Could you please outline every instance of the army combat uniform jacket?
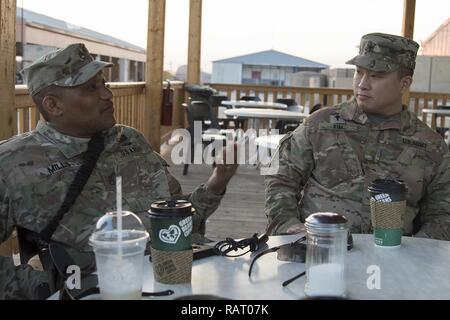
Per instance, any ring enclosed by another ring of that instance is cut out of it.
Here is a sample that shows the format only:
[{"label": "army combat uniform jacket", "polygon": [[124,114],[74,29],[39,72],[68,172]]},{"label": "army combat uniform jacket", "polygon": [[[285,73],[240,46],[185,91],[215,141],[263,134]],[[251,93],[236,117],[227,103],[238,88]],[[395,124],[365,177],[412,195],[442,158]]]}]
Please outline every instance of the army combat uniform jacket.
[{"label": "army combat uniform jacket", "polygon": [[[88,245],[88,240],[95,227],[96,221],[107,212],[115,210],[116,190],[115,186],[116,176],[122,176],[123,209],[131,211],[139,216],[149,231],[149,219],[146,214],[153,202],[159,200],[167,200],[172,197],[189,200],[196,210],[193,221],[193,237],[204,234],[205,221],[217,208],[222,197],[208,191],[206,185],[201,185],[189,195],[183,197],[180,184],[167,170],[168,165],[149,145],[142,134],[132,128],[120,125],[116,125],[105,133],[105,147],[86,185],[74,204],[64,216],[52,239],[67,245],[76,263],[82,267],[92,267],[93,261],[92,248]],[[62,203],[70,185],[82,163],[82,155],[87,149],[89,139],[77,138],[63,135],[47,124],[40,122],[34,131],[10,139],[0,144],[0,242],[5,241],[11,234],[16,225],[40,233],[56,214]],[[0,299],[11,298],[32,298],[34,288],[46,279],[46,274],[37,272],[26,266],[14,267],[11,258],[0,257]]]},{"label": "army combat uniform jacket", "polygon": [[352,100],[336,106],[322,109],[312,115],[292,133],[286,136],[281,142],[276,156],[279,163],[272,161],[273,170],[278,164],[278,173],[265,178],[266,199],[265,212],[269,221],[268,232],[272,234],[284,233],[291,226],[298,223],[303,223],[308,216],[316,212],[334,212],[342,214],[347,218],[350,231],[356,233],[372,233],[368,189],[372,181],[378,178],[402,179],[407,187],[407,207],[404,222],[405,234],[440,239],[450,240],[450,177],[448,148],[442,138],[423,123],[411,112],[404,110],[395,116],[374,121]]}]

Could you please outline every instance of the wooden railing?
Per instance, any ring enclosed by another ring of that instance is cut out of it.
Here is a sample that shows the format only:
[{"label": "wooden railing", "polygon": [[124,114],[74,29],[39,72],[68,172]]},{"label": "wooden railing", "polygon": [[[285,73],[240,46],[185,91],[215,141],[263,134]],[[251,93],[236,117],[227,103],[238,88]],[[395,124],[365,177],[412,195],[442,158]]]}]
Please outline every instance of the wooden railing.
[{"label": "wooden railing", "polygon": [[[316,104],[333,105],[350,99],[353,94],[351,89],[298,87],[284,87],[249,85],[213,84],[209,85],[218,90],[220,94],[225,95],[232,99],[237,99],[244,95],[256,95],[265,101],[274,101],[278,98],[293,98],[299,104],[310,108]],[[143,113],[145,100],[145,82],[137,83],[109,83],[114,96],[113,100],[117,122],[142,130],[144,119]],[[16,86],[15,106],[17,111],[15,115],[15,133],[23,133],[34,129],[39,119],[39,114],[25,86]],[[432,123],[426,114],[422,114],[422,108],[436,108],[441,105],[450,105],[450,93],[439,93],[411,92],[409,106],[410,110],[427,123]],[[185,126],[185,117],[181,105],[185,99],[184,82],[171,82],[171,86],[174,90],[173,105],[172,126],[161,126],[161,141],[167,140],[172,130]],[[438,127],[445,127],[445,117],[439,117]]]},{"label": "wooden railing", "polygon": [[291,98],[296,100],[298,104],[307,107],[312,108],[315,104],[330,105],[336,104],[347,100],[351,98],[354,93],[351,89],[320,88],[302,87],[282,87],[270,86],[248,85],[211,84],[209,85],[220,92],[220,94],[228,96],[229,99],[235,100],[245,95],[255,95],[264,101],[274,101],[278,98]]},{"label": "wooden railing", "polygon": [[433,130],[437,129],[436,128],[436,120],[439,119],[439,123],[438,127],[447,127],[446,122],[447,117],[441,116],[432,116],[428,117],[428,114],[422,113],[422,109],[436,109],[440,106],[446,106],[450,105],[450,93],[434,93],[414,92],[410,92],[410,110],[419,116],[420,114],[423,122],[428,123]]},{"label": "wooden railing", "polygon": [[[350,99],[353,95],[353,91],[349,89],[323,88],[299,87],[285,87],[246,85],[214,84],[209,85],[218,90],[220,94],[225,95],[234,100],[246,95],[255,95],[266,101],[274,101],[278,98],[290,98],[295,99],[298,104],[310,108],[319,103],[326,106],[330,106]],[[422,109],[427,108],[434,109],[442,105],[450,105],[450,93],[438,93],[416,92],[410,92],[409,110],[413,112],[425,122],[429,124],[434,130],[436,126],[434,122],[429,119],[426,114],[422,114]],[[445,117],[438,117],[440,121],[438,126],[445,127]]]},{"label": "wooden railing", "polygon": [[[145,86],[145,82],[138,82],[134,83],[109,83],[109,86],[113,93],[113,101],[115,109],[116,122],[130,126],[142,131],[144,124]],[[15,97],[15,106],[16,110],[14,122],[16,124],[15,129],[15,134],[18,134],[30,131],[35,128],[40,117],[38,110],[28,93],[26,86],[16,86]],[[173,103],[172,126],[161,126],[161,139],[166,139],[168,134],[174,129],[179,128],[184,126],[184,115],[181,105],[184,101],[184,82],[171,82],[171,88],[174,89]]]}]

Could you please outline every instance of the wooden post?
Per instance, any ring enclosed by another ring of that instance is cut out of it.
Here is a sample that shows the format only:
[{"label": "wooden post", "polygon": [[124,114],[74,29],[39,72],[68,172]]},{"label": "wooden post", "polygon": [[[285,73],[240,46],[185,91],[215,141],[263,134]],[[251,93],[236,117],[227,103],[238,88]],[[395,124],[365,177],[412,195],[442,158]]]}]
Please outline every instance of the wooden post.
[{"label": "wooden post", "polygon": [[189,30],[188,58],[187,83],[190,84],[200,84],[200,77],[201,47],[201,38],[202,16],[202,0],[190,0]]},{"label": "wooden post", "polygon": [[416,0],[404,0],[403,20],[402,27],[402,36],[407,37],[405,38],[413,39],[414,31],[415,18],[415,14]]},{"label": "wooden post", "polygon": [[14,113],[15,109],[14,105],[15,93],[15,71],[16,65],[15,58],[16,54],[15,52],[16,36],[15,32],[16,24],[16,0],[1,0],[0,3],[0,92],[0,141],[9,138],[14,135]]},{"label": "wooden post", "polygon": [[[404,0],[403,20],[402,25],[402,36],[407,37],[405,38],[413,39],[414,31],[415,18],[415,14],[416,0]],[[410,95],[410,91],[409,90],[404,93],[403,98],[403,104],[409,106]]]},{"label": "wooden post", "polygon": [[163,69],[164,47],[165,19],[165,12],[166,0],[149,0],[148,29],[146,75],[146,88],[144,112],[144,126],[143,133],[152,146],[155,151],[160,152],[160,127],[163,81]]}]

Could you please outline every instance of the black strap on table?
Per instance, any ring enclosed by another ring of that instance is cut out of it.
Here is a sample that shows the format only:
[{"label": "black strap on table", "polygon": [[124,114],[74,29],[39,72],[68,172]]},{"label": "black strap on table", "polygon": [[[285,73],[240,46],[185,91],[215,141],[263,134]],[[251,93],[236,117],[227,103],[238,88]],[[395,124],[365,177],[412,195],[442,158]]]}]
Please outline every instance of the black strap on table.
[{"label": "black strap on table", "polygon": [[[226,240],[221,241],[217,242],[214,248],[217,255],[225,256],[230,257],[237,257],[242,256],[249,252],[253,252],[258,251],[261,247],[265,245],[268,240],[268,236],[264,233],[259,239],[256,232],[252,237],[243,239],[244,240],[237,241],[231,238],[226,238]],[[230,255],[230,251],[236,251],[247,248],[248,246],[248,250],[240,254]]]}]

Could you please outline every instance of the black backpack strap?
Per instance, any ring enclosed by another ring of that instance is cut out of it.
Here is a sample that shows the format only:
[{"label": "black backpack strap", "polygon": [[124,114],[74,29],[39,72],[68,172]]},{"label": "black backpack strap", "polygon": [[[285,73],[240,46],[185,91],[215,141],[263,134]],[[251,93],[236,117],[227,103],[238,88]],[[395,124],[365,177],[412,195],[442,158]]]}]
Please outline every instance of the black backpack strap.
[{"label": "black backpack strap", "polygon": [[17,229],[20,251],[20,259],[22,264],[26,264],[32,256],[38,254],[45,270],[49,272],[53,277],[50,291],[53,292],[57,288],[61,287],[62,283],[65,279],[65,271],[66,267],[74,263],[72,259],[65,250],[63,245],[50,241],[53,234],[57,228],[65,213],[67,213],[82,191],[88,180],[104,148],[104,140],[102,135],[99,133],[92,137],[88,145],[88,149],[83,156],[83,163],[77,172],[74,179],[71,184],[63,202],[55,217],[50,222],[44,230],[39,234],[35,232],[19,227]]},{"label": "black backpack strap", "polygon": [[82,191],[88,180],[93,170],[100,155],[104,149],[104,140],[100,132],[92,137],[88,145],[88,149],[84,155],[83,164],[77,172],[74,179],[71,184],[64,200],[57,214],[53,218],[47,226],[40,234],[42,240],[49,241],[64,216],[70,209]]}]

